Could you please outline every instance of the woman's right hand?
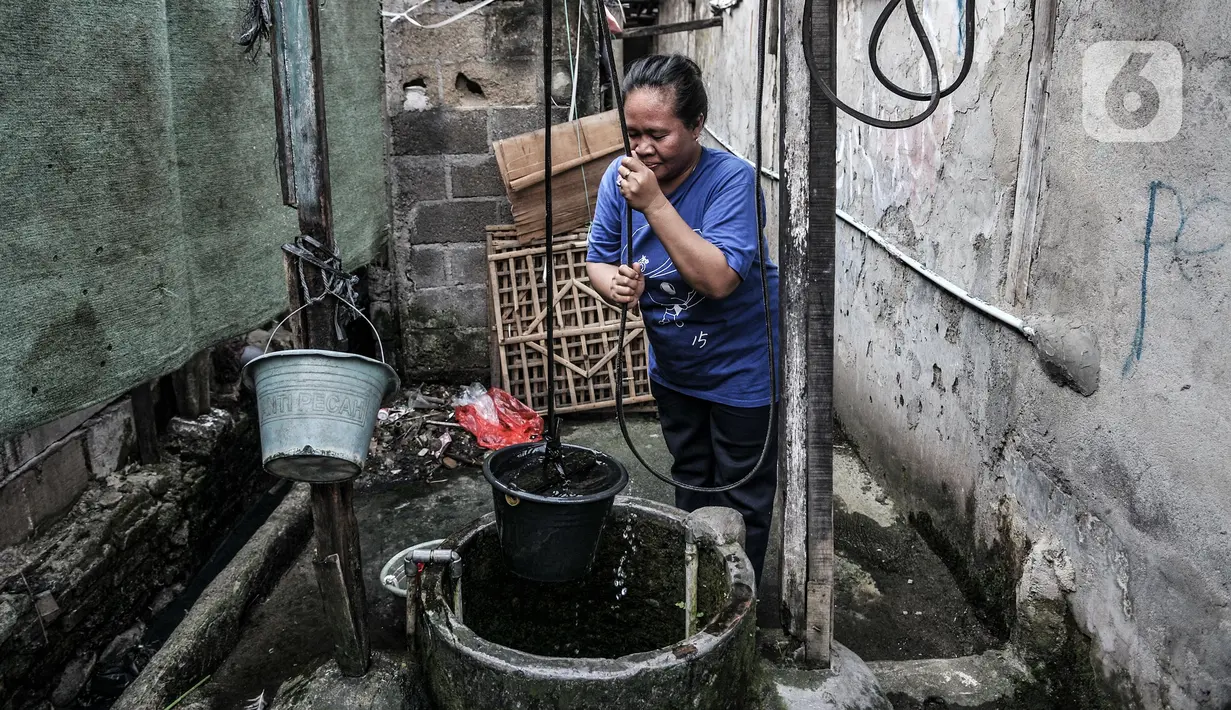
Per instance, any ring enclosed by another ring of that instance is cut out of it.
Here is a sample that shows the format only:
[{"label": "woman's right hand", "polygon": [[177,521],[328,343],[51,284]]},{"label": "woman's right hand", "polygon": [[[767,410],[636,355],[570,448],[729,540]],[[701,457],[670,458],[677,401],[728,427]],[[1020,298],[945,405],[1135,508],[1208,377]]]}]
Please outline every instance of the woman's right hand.
[{"label": "woman's right hand", "polygon": [[631,266],[625,265],[620,265],[617,271],[613,276],[610,290],[613,302],[617,304],[626,304],[635,307],[645,289],[645,282],[641,270],[641,263],[636,263]]}]

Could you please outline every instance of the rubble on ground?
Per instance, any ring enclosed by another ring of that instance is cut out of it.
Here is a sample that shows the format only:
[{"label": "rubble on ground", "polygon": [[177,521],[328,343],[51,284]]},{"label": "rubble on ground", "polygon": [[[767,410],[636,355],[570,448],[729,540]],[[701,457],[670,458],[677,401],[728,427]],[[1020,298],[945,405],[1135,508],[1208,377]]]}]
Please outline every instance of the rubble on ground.
[{"label": "rubble on ground", "polygon": [[452,403],[456,388],[443,385],[419,385],[404,390],[386,407],[380,411],[369,454],[361,481],[365,483],[424,481],[431,483],[442,482],[456,470],[464,467],[479,468],[487,451],[478,446],[474,436],[457,424]]}]

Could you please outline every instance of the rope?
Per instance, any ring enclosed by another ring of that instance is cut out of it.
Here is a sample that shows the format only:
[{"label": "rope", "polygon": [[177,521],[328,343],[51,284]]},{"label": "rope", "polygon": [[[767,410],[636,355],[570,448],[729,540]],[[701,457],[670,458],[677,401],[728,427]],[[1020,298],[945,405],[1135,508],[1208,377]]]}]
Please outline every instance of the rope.
[{"label": "rope", "polygon": [[[576,56],[569,52],[571,91],[568,120],[573,123],[579,158],[584,158],[580,128],[577,118],[577,78],[582,30],[582,4],[585,0],[578,0],[578,16],[579,22],[576,45]],[[587,209],[587,214],[593,214],[594,210],[589,194],[588,183],[584,167],[582,167],[581,174]],[[571,44],[572,32],[567,6],[565,6],[566,36],[569,41],[565,44]]]},{"label": "rope", "polygon": [[[350,307],[349,311],[335,304],[334,323],[338,340],[346,340],[344,327],[355,319],[355,313],[362,315],[356,306],[357,296],[355,288],[359,281],[359,277],[349,274],[343,269],[340,255],[335,251],[327,250],[321,242],[308,235],[301,235],[293,242],[282,246],[283,250],[296,258],[296,266],[305,307],[319,302],[332,295]],[[322,272],[325,287],[322,293],[314,295],[309,291],[304,270],[305,262]],[[321,252],[327,253],[326,257],[317,256]]]},{"label": "rope", "polygon": [[380,15],[390,19],[390,24],[394,24],[399,20],[404,20],[413,25],[422,29],[436,29],[446,26],[471,14],[491,4],[494,0],[486,0],[442,21],[431,24],[423,24],[410,17],[410,13],[427,4],[431,0],[421,0],[420,2],[401,12],[382,11]]}]

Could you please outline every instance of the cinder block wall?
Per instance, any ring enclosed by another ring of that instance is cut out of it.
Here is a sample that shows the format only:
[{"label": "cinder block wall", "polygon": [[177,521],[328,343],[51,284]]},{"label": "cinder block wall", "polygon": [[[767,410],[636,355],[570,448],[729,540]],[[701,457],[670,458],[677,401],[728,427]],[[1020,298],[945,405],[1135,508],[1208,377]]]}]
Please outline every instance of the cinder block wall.
[{"label": "cinder block wall", "polygon": [[0,461],[0,549],[25,540],[60,516],[73,505],[92,477],[104,479],[123,466],[134,447],[132,409],[129,399],[125,398],[113,404],[91,407],[29,431],[3,443],[3,455]]},{"label": "cinder block wall", "polygon": [[[394,266],[401,322],[403,374],[412,379],[451,380],[487,379],[490,368],[485,227],[513,221],[491,146],[492,142],[542,128],[541,4],[533,0],[502,0],[439,29],[423,29],[403,20],[385,23],[387,105],[391,115],[393,157],[390,164],[394,198]],[[564,3],[556,2],[552,87],[557,121],[566,120],[571,94]],[[582,38],[578,87],[579,116],[591,112],[596,81],[592,35],[587,24]],[[421,25],[437,23],[460,12],[465,6],[439,0],[412,14]],[[399,13],[408,5],[400,0],[386,0],[385,10]],[[578,26],[575,3],[568,11],[574,34]]]}]

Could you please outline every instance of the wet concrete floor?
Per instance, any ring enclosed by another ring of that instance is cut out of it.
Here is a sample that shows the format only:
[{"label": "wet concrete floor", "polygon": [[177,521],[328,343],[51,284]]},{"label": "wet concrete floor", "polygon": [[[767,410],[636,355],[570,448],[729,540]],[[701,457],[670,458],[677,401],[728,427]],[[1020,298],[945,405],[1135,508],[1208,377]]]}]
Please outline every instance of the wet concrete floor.
[{"label": "wet concrete floor", "polygon": [[[851,449],[839,446],[835,451],[836,639],[867,661],[905,660],[976,655],[1000,644],[977,620],[948,571],[898,514]],[[412,544],[445,537],[492,509],[491,490],[478,469],[462,466],[438,482],[356,484],[356,512],[359,523],[373,648],[404,654],[404,600],[389,593],[380,583],[379,572],[388,560]],[[250,611],[238,648],[190,699],[193,707],[237,708],[264,691],[267,701],[282,682],[308,672],[329,656],[331,650],[307,547],[269,596]],[[568,420],[561,431],[565,442],[600,449],[627,464],[632,477],[625,494],[671,503],[674,489],[645,472],[629,451],[613,418]],[[645,458],[660,471],[669,471],[670,460],[654,417],[640,416],[629,420],[630,431]]]}]

